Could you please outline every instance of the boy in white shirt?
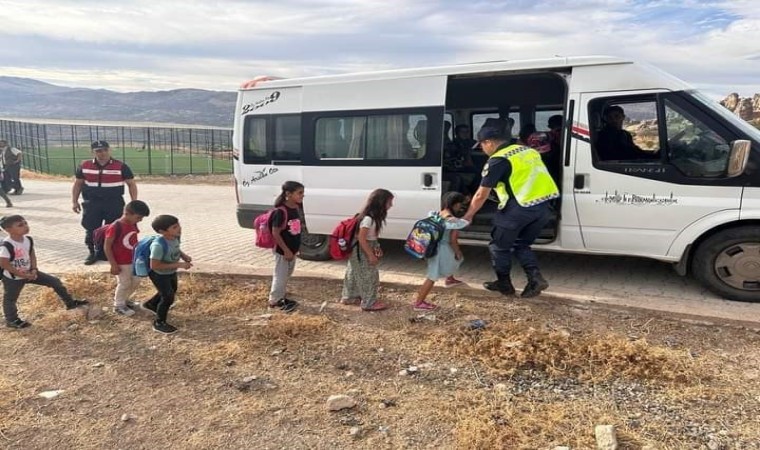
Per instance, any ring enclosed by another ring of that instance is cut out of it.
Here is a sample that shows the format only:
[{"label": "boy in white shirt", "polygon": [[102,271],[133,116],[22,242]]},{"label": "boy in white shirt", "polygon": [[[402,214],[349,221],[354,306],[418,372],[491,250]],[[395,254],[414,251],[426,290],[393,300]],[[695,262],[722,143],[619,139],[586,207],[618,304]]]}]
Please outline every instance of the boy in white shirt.
[{"label": "boy in white shirt", "polygon": [[29,226],[26,220],[20,214],[0,218],[0,226],[9,236],[5,238],[0,246],[0,268],[2,268],[2,283],[4,287],[3,304],[3,309],[6,325],[11,328],[20,329],[31,325],[18,317],[17,300],[24,286],[28,283],[51,287],[63,302],[67,310],[73,309],[88,304],[86,300],[76,300],[72,297],[59,279],[51,275],[41,272],[37,268],[37,261],[33,241],[30,237],[26,236],[29,232]]}]

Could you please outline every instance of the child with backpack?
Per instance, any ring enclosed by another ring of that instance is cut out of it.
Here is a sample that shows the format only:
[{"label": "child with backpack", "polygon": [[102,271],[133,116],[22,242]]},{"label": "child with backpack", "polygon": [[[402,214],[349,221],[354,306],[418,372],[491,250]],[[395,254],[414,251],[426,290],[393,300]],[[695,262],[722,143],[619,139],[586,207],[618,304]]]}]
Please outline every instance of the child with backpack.
[{"label": "child with backpack", "polygon": [[273,254],[275,260],[272,281],[268,303],[270,308],[278,308],[285,312],[291,312],[298,306],[297,301],[286,298],[286,286],[295,269],[296,256],[300,248],[302,224],[299,209],[304,197],[304,187],[301,183],[294,181],[286,181],[281,187],[281,191],[274,204],[275,208],[272,212],[269,224],[274,242]]},{"label": "child with backpack", "polygon": [[38,270],[33,238],[26,236],[29,232],[29,226],[26,220],[19,214],[0,218],[0,226],[9,235],[2,242],[0,249],[0,266],[2,270],[2,283],[4,287],[3,304],[3,312],[7,327],[16,329],[27,328],[31,324],[18,317],[17,301],[24,286],[28,283],[40,285],[52,288],[63,302],[67,311],[89,303],[84,300],[75,300],[58,278]]},{"label": "child with backpack", "polygon": [[427,273],[426,278],[418,292],[413,307],[416,311],[432,311],[438,306],[427,302],[426,299],[438,279],[445,278],[446,287],[464,284],[453,276],[458,270],[463,260],[463,255],[458,243],[458,230],[468,226],[469,222],[459,218],[467,211],[465,207],[467,200],[463,194],[456,192],[447,192],[443,198],[440,212],[432,213],[442,220],[444,231],[438,243],[436,255],[426,258],[427,266]]},{"label": "child with backpack", "polygon": [[[182,229],[177,218],[170,215],[159,215],[152,221],[152,228],[161,236],[146,238],[150,240],[150,269],[148,275],[158,292],[149,300],[142,304],[144,308],[154,313],[156,317],[153,323],[153,329],[159,333],[170,334],[176,332],[177,328],[167,323],[168,310],[174,302],[178,286],[177,269],[190,269],[192,258],[180,250],[180,238]],[[139,251],[135,249],[135,259]]]},{"label": "child with backpack", "polygon": [[125,205],[122,216],[107,226],[104,235],[103,249],[106,257],[110,264],[110,274],[117,276],[117,284],[114,296],[114,304],[113,309],[115,313],[126,316],[132,316],[135,312],[126,301],[134,294],[140,283],[140,278],[134,275],[132,267],[134,249],[138,241],[139,230],[136,225],[145,217],[149,215],[149,206],[141,200],[134,200]]},{"label": "child with backpack", "polygon": [[377,294],[379,282],[379,272],[377,266],[383,254],[382,250],[378,242],[378,238],[385,223],[388,211],[392,207],[394,196],[390,191],[383,189],[376,189],[369,196],[365,205],[358,216],[358,230],[355,245],[349,258],[342,291],[341,303],[351,305],[360,305],[363,311],[379,311],[388,308],[387,304],[377,300]]}]

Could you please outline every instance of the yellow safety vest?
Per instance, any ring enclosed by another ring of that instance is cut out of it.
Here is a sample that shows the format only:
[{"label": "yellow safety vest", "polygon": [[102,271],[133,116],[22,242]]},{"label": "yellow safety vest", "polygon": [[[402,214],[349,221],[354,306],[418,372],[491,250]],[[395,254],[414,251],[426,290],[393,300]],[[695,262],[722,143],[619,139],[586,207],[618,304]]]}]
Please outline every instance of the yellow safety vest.
[{"label": "yellow safety vest", "polygon": [[[523,207],[533,206],[555,198],[559,198],[559,190],[544,164],[538,151],[528,146],[514,144],[498,150],[488,158],[503,158],[509,160],[512,169],[508,182],[518,204]],[[504,209],[510,197],[505,181],[499,181],[494,189],[499,200],[498,209]]]}]

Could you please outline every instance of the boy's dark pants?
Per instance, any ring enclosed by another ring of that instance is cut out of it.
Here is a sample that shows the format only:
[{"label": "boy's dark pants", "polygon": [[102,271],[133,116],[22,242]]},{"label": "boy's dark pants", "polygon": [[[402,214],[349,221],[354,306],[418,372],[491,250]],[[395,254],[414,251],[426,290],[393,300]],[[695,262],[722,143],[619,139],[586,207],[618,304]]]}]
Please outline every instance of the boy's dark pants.
[{"label": "boy's dark pants", "polygon": [[148,275],[158,292],[146,303],[155,309],[157,316],[155,321],[166,322],[168,312],[170,307],[174,302],[176,293],[178,286],[178,278],[176,273],[166,275],[157,273],[151,270]]},{"label": "boy's dark pants", "polygon": [[62,283],[59,278],[39,271],[36,280],[15,280],[7,278],[3,276],[2,281],[4,287],[3,304],[3,311],[6,322],[12,322],[18,319],[17,300],[24,286],[28,283],[40,285],[52,288],[63,302],[66,306],[74,301],[74,300]]}]

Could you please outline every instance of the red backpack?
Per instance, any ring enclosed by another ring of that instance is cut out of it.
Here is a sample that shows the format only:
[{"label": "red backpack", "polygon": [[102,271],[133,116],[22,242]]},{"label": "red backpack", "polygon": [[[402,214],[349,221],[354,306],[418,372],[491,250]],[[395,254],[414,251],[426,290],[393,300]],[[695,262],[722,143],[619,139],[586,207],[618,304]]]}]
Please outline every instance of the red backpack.
[{"label": "red backpack", "polygon": [[337,260],[348,259],[353,249],[357,244],[356,234],[359,226],[359,214],[352,217],[342,220],[334,229],[332,233],[329,237],[329,248],[332,259]]},{"label": "red backpack", "polygon": [[256,233],[255,244],[257,247],[271,249],[275,247],[276,245],[272,232],[271,220],[273,212],[279,209],[282,211],[285,217],[285,222],[287,222],[287,210],[284,206],[273,208],[260,215],[255,218],[253,223],[255,232]]}]

